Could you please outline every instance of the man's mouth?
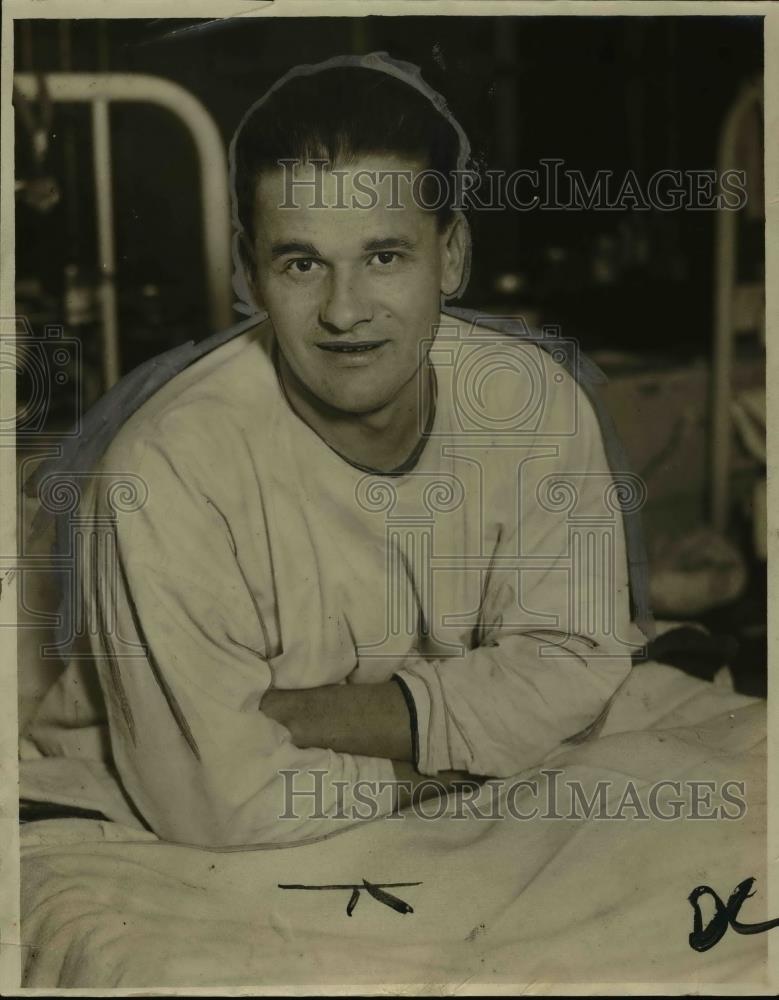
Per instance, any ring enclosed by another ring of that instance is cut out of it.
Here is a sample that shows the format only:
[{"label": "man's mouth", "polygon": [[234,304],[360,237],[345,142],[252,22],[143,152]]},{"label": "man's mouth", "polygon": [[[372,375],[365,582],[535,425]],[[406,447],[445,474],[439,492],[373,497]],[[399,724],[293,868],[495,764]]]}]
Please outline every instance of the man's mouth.
[{"label": "man's mouth", "polygon": [[332,342],[321,342],[316,345],[321,349],[332,352],[349,354],[362,353],[374,350],[389,342],[386,339],[385,340],[371,341],[347,342],[342,341]]}]

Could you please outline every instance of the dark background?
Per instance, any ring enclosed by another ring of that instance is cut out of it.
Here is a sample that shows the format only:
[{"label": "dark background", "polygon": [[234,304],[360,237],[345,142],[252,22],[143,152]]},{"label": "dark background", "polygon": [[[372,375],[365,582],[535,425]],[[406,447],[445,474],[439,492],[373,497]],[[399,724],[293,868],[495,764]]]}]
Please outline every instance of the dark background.
[{"label": "dark background", "polygon": [[[244,110],[290,67],[344,53],[382,50],[420,66],[425,80],[443,93],[487,168],[537,168],[541,158],[559,157],[590,179],[598,169],[634,170],[644,183],[656,169],[714,169],[719,127],[741,84],[762,73],[762,18],[750,17],[370,17],[364,18],[235,18],[214,22],[171,20],[89,20],[16,22],[16,69],[26,71],[130,71],[167,76],[190,90],[212,113],[227,143]],[[714,212],[507,211],[474,213],[475,265],[463,304],[494,311],[526,309],[540,321],[558,323],[587,350],[607,348],[668,353],[679,359],[709,355],[711,347]],[[194,152],[184,128],[166,112],[148,106],[126,105],[112,109],[115,203],[123,367],[127,369],[166,347],[210,333],[205,303]],[[92,168],[88,109],[59,105],[48,161],[64,186],[62,202],[45,217],[21,204],[17,216],[17,273],[22,285],[30,276],[28,311],[33,316],[60,315],[65,266],[75,264],[88,279],[96,257],[92,201]],[[762,272],[763,226],[744,223],[742,270],[758,279]],[[23,174],[30,155],[25,133],[17,133],[17,170]],[[596,277],[598,256],[607,254],[613,276],[606,282]],[[498,278],[509,273],[520,292],[500,294]]]}]

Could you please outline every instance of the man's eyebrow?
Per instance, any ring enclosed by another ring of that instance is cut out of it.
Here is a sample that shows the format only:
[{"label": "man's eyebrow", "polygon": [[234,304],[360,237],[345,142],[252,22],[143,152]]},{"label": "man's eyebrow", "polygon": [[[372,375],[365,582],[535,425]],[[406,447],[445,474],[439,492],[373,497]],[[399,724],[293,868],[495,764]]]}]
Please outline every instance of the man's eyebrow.
[{"label": "man's eyebrow", "polygon": [[271,258],[277,258],[292,253],[302,253],[312,257],[318,257],[321,255],[312,243],[293,241],[287,242],[276,242],[271,245]]},{"label": "man's eyebrow", "polygon": [[367,242],[363,247],[364,251],[374,253],[396,248],[400,248],[414,251],[417,247],[417,242],[404,237],[386,237],[388,238],[376,239]]},{"label": "man's eyebrow", "polygon": [[[312,243],[293,240],[292,241],[276,242],[272,244],[270,250],[272,259],[295,253],[317,258],[322,256]],[[414,251],[417,247],[417,243],[405,237],[388,237],[370,240],[363,245],[363,251],[367,253],[375,253],[396,248]]]}]

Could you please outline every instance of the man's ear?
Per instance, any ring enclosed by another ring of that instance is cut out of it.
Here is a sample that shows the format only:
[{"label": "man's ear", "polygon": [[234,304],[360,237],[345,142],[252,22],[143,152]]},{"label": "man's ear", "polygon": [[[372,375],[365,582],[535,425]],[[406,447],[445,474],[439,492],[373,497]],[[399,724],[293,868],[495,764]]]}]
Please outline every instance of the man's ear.
[{"label": "man's ear", "polygon": [[460,287],[462,282],[468,254],[470,238],[469,228],[462,214],[458,213],[440,237],[442,244],[441,292],[446,296],[453,295]]}]

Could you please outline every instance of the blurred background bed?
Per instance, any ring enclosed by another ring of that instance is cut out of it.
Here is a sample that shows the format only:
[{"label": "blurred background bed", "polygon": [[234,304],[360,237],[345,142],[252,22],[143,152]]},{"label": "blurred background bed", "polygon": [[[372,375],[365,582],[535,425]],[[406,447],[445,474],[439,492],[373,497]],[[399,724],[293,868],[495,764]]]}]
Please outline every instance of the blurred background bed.
[{"label": "blurred background bed", "polygon": [[[17,313],[24,317],[18,388],[20,478],[25,478],[107,386],[143,360],[241,318],[231,313],[226,208],[222,195],[227,143],[245,108],[289,67],[343,53],[383,50],[419,65],[427,81],[446,95],[485,168],[515,170],[555,159],[591,178],[601,169],[646,180],[657,170],[745,170],[748,198],[739,212],[676,210],[477,212],[472,215],[475,249],[471,282],[463,306],[558,327],[600,365],[610,379],[603,391],[630,458],[649,488],[644,517],[656,613],[664,619],[692,620],[737,638],[728,662],[737,690],[764,695],[766,680],[764,211],[762,193],[762,20],[754,17],[509,18],[369,17],[236,19],[213,22],[158,20],[40,20],[16,23]],[[20,695],[23,719],[60,666],[57,657],[38,655],[54,619],[44,615],[51,578],[42,541],[3,572],[21,571]],[[89,103],[76,75],[98,73],[114,88],[108,105]],[[22,539],[35,501],[20,502]],[[705,676],[713,665],[687,665]]]}]

